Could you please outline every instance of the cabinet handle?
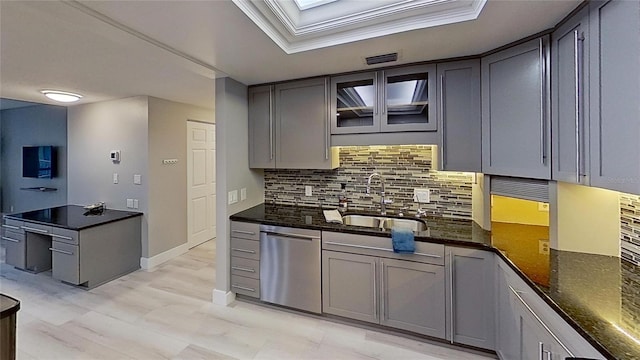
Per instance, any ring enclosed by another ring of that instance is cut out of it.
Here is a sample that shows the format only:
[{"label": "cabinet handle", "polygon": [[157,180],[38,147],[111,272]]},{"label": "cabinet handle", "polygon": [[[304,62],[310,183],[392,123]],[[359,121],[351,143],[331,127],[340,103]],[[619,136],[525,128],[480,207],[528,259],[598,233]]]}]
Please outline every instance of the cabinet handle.
[{"label": "cabinet handle", "polygon": [[270,156],[270,160],[273,160],[274,156],[274,149],[273,142],[274,144],[273,135],[273,98],[274,87],[270,85],[269,94],[269,138]]},{"label": "cabinet handle", "polygon": [[544,360],[543,356],[544,348],[544,344],[541,342],[539,342],[538,351],[538,360]]},{"label": "cabinet handle", "polygon": [[51,234],[50,233],[51,237],[63,239],[68,240],[75,240],[71,237],[69,237],[55,234]]},{"label": "cabinet handle", "polygon": [[5,228],[13,230],[20,230],[20,227],[14,226],[3,224],[2,227]]},{"label": "cabinet handle", "polygon": [[26,231],[28,231],[43,234],[47,234],[48,236],[49,232],[48,231],[39,229],[31,228],[26,226],[22,226],[21,228]]},{"label": "cabinet handle", "polygon": [[54,252],[61,253],[67,255],[75,255],[73,254],[75,253],[66,251],[53,248],[49,248],[49,250]]},{"label": "cabinet handle", "polygon": [[255,273],[255,270],[253,269],[240,267],[234,266],[232,266],[231,269],[241,271]]},{"label": "cabinet handle", "polygon": [[230,232],[235,233],[251,235],[256,235],[256,233],[255,232],[239,230],[233,230]]},{"label": "cabinet handle", "polygon": [[441,149],[440,153],[441,159],[441,165],[440,167],[443,171],[445,168],[445,163],[446,159],[445,152],[445,145],[446,137],[445,132],[446,126],[445,121],[446,121],[445,98],[445,81],[444,74],[441,74],[440,79],[440,103],[442,124],[441,135]]},{"label": "cabinet handle", "polygon": [[[357,248],[363,249],[376,250],[380,251],[393,252],[393,250],[384,248],[374,247],[361,245],[349,244],[327,241],[323,243],[327,245],[332,245]],[[422,256],[434,258],[440,258],[443,256],[438,255],[422,253],[415,252],[413,255],[417,255]]]},{"label": "cabinet handle", "polygon": [[330,96],[329,92],[330,90],[330,86],[328,77],[325,77],[324,83],[325,87],[325,109],[327,113],[325,121],[325,160],[329,160],[329,155],[330,139],[329,137],[330,127],[331,112],[330,105]]},{"label": "cabinet handle", "polygon": [[374,316],[374,320],[378,320],[377,295],[378,297],[377,286],[377,266],[375,260],[373,263],[373,275],[374,273],[373,280],[373,300]]},{"label": "cabinet handle", "polygon": [[584,37],[580,35],[578,30],[574,30],[574,65],[575,71],[574,75],[575,77],[575,115],[576,137],[576,181],[579,185],[581,181],[581,167],[582,157],[580,144],[581,136],[580,127],[581,129],[581,120],[582,114],[581,110],[582,104],[582,91],[581,87],[582,69],[583,54],[582,53],[581,43],[584,39]]},{"label": "cabinet handle", "polygon": [[10,241],[11,242],[18,243],[21,241],[19,240],[18,240],[7,237],[1,236],[2,240]]},{"label": "cabinet handle", "polygon": [[235,288],[247,291],[253,292],[257,291],[255,289],[242,286],[238,285],[232,285],[232,288]]},{"label": "cabinet handle", "polygon": [[453,254],[451,251],[449,254],[449,267],[450,287],[449,291],[450,299],[450,315],[449,313],[450,321],[450,342],[454,344],[454,333],[455,335],[454,324],[455,319],[454,316],[454,295],[455,297],[454,290],[454,259]]},{"label": "cabinet handle", "polygon": [[544,128],[545,130],[544,122],[545,102],[544,100],[545,96],[544,92],[545,84],[544,77],[545,79],[545,66],[544,57],[543,38],[539,38],[539,50],[540,72],[540,135],[541,157],[540,156],[541,164],[544,165],[545,163],[545,159],[546,151],[545,153]]},{"label": "cabinet handle", "polygon": [[381,71],[382,77],[382,86],[382,92],[381,90],[382,95],[382,99],[381,103],[382,109],[382,115],[386,114],[387,106],[386,99],[387,101],[387,91],[386,80],[387,82],[385,71]]},{"label": "cabinet handle", "polygon": [[378,72],[375,72],[374,75],[374,85],[373,83],[374,89],[374,101],[373,105],[374,111],[374,115],[378,115],[378,106],[379,98],[378,100],[379,95]]},{"label": "cabinet handle", "polygon": [[236,251],[246,253],[254,254],[257,252],[253,250],[249,250],[237,248],[232,248],[232,251]]},{"label": "cabinet handle", "polygon": [[[554,339],[571,357],[575,356],[564,344],[537,314],[526,302],[521,296],[519,291],[515,290],[512,286],[508,285],[510,290],[524,306]],[[540,359],[542,359],[542,356],[540,352]]]}]

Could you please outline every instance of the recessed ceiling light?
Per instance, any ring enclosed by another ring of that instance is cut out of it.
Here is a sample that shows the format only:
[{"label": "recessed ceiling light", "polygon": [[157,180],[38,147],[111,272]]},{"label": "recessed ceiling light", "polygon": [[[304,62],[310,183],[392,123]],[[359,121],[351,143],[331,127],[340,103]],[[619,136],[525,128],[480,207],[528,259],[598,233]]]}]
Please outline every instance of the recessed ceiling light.
[{"label": "recessed ceiling light", "polygon": [[46,97],[56,101],[66,103],[78,101],[82,96],[82,95],[66,92],[55,90],[41,90],[41,93],[45,95]]}]

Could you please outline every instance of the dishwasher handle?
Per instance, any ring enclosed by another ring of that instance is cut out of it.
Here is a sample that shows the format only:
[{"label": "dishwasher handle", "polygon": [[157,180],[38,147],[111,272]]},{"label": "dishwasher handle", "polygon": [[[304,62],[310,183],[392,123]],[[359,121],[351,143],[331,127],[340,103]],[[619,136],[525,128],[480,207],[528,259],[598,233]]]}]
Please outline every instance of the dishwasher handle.
[{"label": "dishwasher handle", "polygon": [[292,233],[284,233],[268,231],[262,232],[268,236],[284,237],[289,238],[298,239],[311,241],[320,239],[319,237],[304,235]]}]

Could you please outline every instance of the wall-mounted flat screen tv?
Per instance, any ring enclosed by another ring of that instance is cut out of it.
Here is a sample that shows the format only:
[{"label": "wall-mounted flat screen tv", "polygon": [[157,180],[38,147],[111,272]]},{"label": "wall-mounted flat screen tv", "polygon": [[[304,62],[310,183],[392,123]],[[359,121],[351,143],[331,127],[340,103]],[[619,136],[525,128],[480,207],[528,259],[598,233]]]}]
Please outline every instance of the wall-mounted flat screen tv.
[{"label": "wall-mounted flat screen tv", "polygon": [[30,178],[39,178],[48,179],[56,177],[56,167],[57,163],[56,148],[52,146],[30,146],[26,147],[23,147],[23,177]]}]

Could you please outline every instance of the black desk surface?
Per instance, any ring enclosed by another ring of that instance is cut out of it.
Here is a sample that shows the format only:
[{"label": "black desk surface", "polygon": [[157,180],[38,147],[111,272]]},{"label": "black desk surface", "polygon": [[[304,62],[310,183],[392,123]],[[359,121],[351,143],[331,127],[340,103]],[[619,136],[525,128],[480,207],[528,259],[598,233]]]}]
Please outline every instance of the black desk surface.
[{"label": "black desk surface", "polygon": [[81,206],[72,205],[63,206],[20,213],[4,215],[7,218],[31,222],[74,230],[80,230],[121,220],[142,215],[142,213],[107,209],[99,213],[90,213]]}]

